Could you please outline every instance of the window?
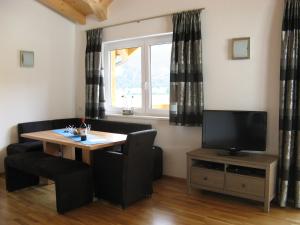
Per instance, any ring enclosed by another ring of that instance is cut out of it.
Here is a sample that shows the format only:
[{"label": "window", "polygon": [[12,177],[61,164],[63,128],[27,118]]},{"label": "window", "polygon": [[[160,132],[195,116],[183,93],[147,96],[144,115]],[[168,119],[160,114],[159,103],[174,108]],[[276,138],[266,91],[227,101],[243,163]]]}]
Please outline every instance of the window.
[{"label": "window", "polygon": [[132,48],[128,48],[118,49],[110,51],[110,68],[111,98],[111,102],[113,107],[123,107],[125,97],[132,96],[132,102],[129,103],[135,108],[142,108],[142,86],[141,74],[142,70],[141,65],[141,47],[134,47]]},{"label": "window", "polygon": [[111,42],[104,43],[105,83],[106,107],[108,112],[117,113],[121,113],[122,108],[129,107],[134,107],[135,114],[152,115],[168,115],[169,103],[170,62],[171,58],[171,42],[172,38],[171,34],[167,34],[158,36]]},{"label": "window", "polygon": [[151,75],[150,73],[151,81],[151,108],[156,109],[169,110],[169,94],[170,84],[169,86],[170,78],[170,72],[171,50],[171,43],[166,44],[152,45],[150,50],[151,54],[151,59],[150,63],[151,67]]}]

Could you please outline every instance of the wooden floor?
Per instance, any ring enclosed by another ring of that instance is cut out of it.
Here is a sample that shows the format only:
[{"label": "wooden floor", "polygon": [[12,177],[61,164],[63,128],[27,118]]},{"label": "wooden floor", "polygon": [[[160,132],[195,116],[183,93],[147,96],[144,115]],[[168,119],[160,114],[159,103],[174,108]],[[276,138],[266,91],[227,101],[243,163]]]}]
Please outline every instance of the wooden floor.
[{"label": "wooden floor", "polygon": [[81,225],[86,224],[90,225],[97,224],[105,225],[109,224],[144,225],[171,225],[175,224],[184,225],[200,224],[215,225],[300,225],[300,210],[292,209],[282,209],[273,205],[270,213],[264,213],[262,204],[258,203],[206,192],[196,192],[191,195],[186,194],[186,186],[184,182],[176,179],[168,178],[164,178],[154,184],[154,193],[151,199],[143,200],[124,210],[117,206],[101,201],[95,202],[89,205],[62,215],[56,214],[55,201],[54,185],[30,188],[8,194],[5,190],[5,182],[2,175],[0,178],[0,225],[30,225],[37,224],[44,225],[48,224],[63,225]]}]

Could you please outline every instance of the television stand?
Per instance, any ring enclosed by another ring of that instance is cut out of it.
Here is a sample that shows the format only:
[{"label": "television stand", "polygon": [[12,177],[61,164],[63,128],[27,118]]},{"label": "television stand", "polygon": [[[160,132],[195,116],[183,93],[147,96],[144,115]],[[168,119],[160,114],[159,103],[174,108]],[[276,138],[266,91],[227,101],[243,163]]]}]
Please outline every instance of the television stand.
[{"label": "television stand", "polygon": [[270,203],[275,196],[276,184],[277,162],[277,156],[261,154],[248,153],[242,156],[220,155],[221,150],[205,149],[198,149],[187,153],[187,183],[189,192],[191,192],[192,188],[211,191],[249,199],[264,203],[264,211],[269,213],[270,207]]}]

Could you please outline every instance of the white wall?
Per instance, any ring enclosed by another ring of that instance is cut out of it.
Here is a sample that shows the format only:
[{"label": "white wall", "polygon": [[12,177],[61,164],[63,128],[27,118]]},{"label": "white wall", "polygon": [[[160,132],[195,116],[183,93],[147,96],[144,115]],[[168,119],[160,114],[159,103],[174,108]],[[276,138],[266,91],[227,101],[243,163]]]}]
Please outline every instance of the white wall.
[{"label": "white wall", "polygon": [[[125,21],[196,8],[205,8],[202,15],[203,42],[205,109],[266,110],[268,113],[268,126],[267,153],[278,154],[278,118],[279,84],[280,45],[281,25],[284,0],[205,0],[150,0],[114,0],[110,9],[109,20],[102,24],[91,18],[86,26],[77,26],[77,35],[78,85],[83,91],[77,95],[81,97],[76,106],[78,115],[82,115],[84,107],[84,55],[85,37],[84,30]],[[168,121],[160,121],[150,120],[146,121],[130,119],[129,121],[142,122],[152,122],[154,127],[158,129],[157,144],[164,148],[164,174],[185,178],[186,168],[185,152],[201,146],[201,128],[172,127],[168,125]],[[171,18],[163,18],[106,29],[104,35],[105,41],[172,31]],[[229,42],[230,38],[251,36],[251,60],[230,60]],[[120,120],[129,120],[124,118]]]},{"label": "white wall", "polygon": [[[34,0],[0,0],[0,106],[0,132],[0,173],[3,172],[3,159],[6,153],[6,145],[17,141],[16,128],[16,124],[21,122],[70,117],[75,116],[75,78],[74,74],[75,66],[75,25]],[[21,68],[19,65],[19,50],[29,50],[34,51],[35,57],[35,63],[34,68]]]}]

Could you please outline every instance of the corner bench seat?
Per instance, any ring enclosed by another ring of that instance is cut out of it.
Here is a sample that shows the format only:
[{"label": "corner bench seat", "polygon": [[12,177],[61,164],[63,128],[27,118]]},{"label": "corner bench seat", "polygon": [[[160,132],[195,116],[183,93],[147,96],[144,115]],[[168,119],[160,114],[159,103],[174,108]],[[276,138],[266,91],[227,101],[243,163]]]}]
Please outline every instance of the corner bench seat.
[{"label": "corner bench seat", "polygon": [[[57,129],[61,129],[66,127],[70,125],[77,127],[79,127],[80,123],[80,118],[68,118],[66,119],[61,119],[31,122],[21,123],[17,125],[18,137],[19,143],[11,144],[7,147],[7,155],[36,151],[43,151],[43,146],[41,142],[39,142],[20,136],[24,133],[34,132],[41,131]],[[86,123],[91,125],[92,130],[115,133],[126,134],[143,130],[151,129],[153,125],[149,124],[143,124],[122,122],[105,120],[103,119],[99,120],[93,119],[87,119]]]},{"label": "corner bench seat", "polygon": [[63,213],[72,209],[77,208],[91,202],[93,198],[93,191],[92,170],[88,165],[81,162],[55,157],[42,152],[28,152],[18,154],[10,155],[6,157],[4,162],[6,175],[6,189],[10,192],[35,185],[39,184],[39,176],[53,180],[55,182],[56,196],[56,203],[58,213]]},{"label": "corner bench seat", "polygon": [[11,144],[7,146],[7,155],[11,155],[16,154],[28,152],[42,152],[43,150],[43,143],[39,141],[32,141],[28,142],[20,143]]},{"label": "corner bench seat", "polygon": [[[11,155],[16,154],[30,152],[43,152],[43,145],[41,142],[32,140],[21,136],[24,133],[40,131],[65,128],[70,125],[77,127],[80,125],[80,118],[67,118],[65,119],[60,119],[40,121],[21,123],[17,124],[18,137],[19,143],[11,144],[7,147],[7,155]],[[104,119],[87,119],[86,123],[91,125],[92,130],[124,134],[128,135],[128,134],[139,131],[152,129],[152,124],[134,123],[116,121],[112,121]],[[163,160],[162,158],[163,150],[157,146],[153,146],[154,157],[153,161],[154,165],[154,179],[159,179],[162,175]],[[76,160],[81,161],[82,157],[80,149],[76,149],[75,154]],[[110,150],[122,152],[120,146],[116,146],[109,149]]]}]

